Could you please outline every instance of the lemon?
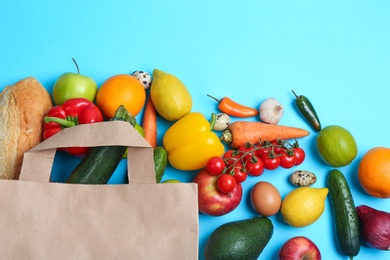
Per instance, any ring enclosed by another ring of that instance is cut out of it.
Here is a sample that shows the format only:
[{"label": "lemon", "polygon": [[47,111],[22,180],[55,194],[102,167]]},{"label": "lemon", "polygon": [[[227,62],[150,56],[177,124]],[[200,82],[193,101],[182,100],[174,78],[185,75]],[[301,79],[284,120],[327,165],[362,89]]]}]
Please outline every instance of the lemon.
[{"label": "lemon", "polygon": [[281,209],[281,213],[286,223],[294,227],[302,227],[307,226],[315,222],[322,214],[324,210],[325,206],[325,200],[328,193],[328,188],[299,187],[290,192],[287,196],[283,199]]},{"label": "lemon", "polygon": [[319,154],[323,161],[333,167],[340,167],[348,165],[352,162],[357,155],[358,150],[356,141],[352,135],[348,130],[343,127],[336,125],[332,125],[326,127],[322,129],[318,135],[316,140],[317,150]]},{"label": "lemon", "polygon": [[179,119],[185,116],[191,111],[192,107],[192,98],[188,90],[184,84],[176,77],[172,75],[157,69],[154,69],[153,74],[153,79],[150,91],[151,98],[156,109],[159,114],[164,118],[169,121],[174,121]]}]

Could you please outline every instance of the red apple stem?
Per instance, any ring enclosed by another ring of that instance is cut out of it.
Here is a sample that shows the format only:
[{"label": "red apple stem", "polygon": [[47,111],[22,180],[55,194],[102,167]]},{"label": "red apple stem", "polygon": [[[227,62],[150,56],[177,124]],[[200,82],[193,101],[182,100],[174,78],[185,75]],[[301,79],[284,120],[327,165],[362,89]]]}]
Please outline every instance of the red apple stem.
[{"label": "red apple stem", "polygon": [[75,64],[77,69],[77,73],[80,74],[78,65],[75,59],[73,57],[72,59]]}]

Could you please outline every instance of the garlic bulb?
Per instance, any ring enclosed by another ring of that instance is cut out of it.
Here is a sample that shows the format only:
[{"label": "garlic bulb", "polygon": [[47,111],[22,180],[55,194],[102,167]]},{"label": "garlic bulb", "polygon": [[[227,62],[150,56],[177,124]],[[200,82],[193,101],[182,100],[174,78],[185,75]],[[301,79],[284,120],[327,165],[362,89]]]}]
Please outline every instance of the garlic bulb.
[{"label": "garlic bulb", "polygon": [[276,125],[280,120],[282,117],[284,113],[283,105],[276,99],[274,98],[267,98],[260,104],[259,113],[260,120],[265,123],[274,124]]}]

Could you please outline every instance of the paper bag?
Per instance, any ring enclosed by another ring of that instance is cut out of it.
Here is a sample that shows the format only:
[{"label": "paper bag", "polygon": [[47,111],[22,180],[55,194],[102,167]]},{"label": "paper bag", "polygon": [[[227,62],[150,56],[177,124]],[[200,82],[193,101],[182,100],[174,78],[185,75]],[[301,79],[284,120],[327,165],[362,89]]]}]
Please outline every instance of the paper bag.
[{"label": "paper bag", "polygon": [[[179,259],[198,259],[198,212],[197,187],[195,183],[156,184],[152,148],[136,131],[129,123],[116,121],[75,126],[62,131],[25,153],[20,180],[0,180],[0,203],[1,207],[0,222],[1,227],[0,238],[0,259]],[[129,184],[111,185],[91,185],[56,183],[49,182],[54,157],[57,147],[81,146],[104,146],[107,145],[123,145],[129,147],[128,168]]]}]

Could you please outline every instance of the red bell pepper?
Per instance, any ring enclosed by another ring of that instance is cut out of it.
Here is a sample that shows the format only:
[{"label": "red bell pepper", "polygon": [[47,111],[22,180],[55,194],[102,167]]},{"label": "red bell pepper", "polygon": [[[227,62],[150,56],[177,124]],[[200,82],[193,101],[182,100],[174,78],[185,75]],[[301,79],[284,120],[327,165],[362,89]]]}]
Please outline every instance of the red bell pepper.
[{"label": "red bell pepper", "polygon": [[[44,140],[52,136],[57,133],[63,129],[68,127],[72,127],[79,124],[86,124],[98,122],[102,122],[103,118],[102,114],[100,110],[95,104],[88,100],[83,98],[74,98],[66,101],[60,106],[56,106],[51,109],[44,118],[43,137]],[[89,147],[70,147],[68,148],[63,148],[59,149],[74,155],[82,155],[86,153]]]}]

